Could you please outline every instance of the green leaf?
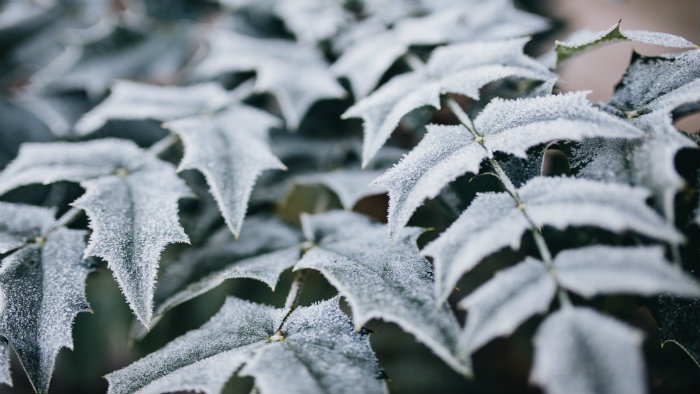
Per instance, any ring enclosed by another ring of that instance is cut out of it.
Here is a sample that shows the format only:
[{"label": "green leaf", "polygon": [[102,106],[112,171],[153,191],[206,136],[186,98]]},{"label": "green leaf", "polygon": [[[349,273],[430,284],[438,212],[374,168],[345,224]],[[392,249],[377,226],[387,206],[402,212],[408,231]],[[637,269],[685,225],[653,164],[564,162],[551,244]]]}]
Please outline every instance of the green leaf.
[{"label": "green leaf", "polygon": [[[3,242],[3,251],[8,253],[2,260],[0,271],[0,297],[2,304],[0,315],[0,334],[15,351],[35,391],[42,393],[47,391],[58,352],[63,347],[73,348],[71,329],[76,313],[90,311],[85,294],[85,280],[91,269],[88,263],[83,259],[85,231],[71,230],[63,228],[53,230],[55,223],[52,210],[16,204],[0,203],[0,231],[3,239],[22,237],[24,245],[8,250]],[[8,348],[3,339],[0,351],[0,381],[10,384]]]},{"label": "green leaf", "polygon": [[231,96],[216,83],[205,83],[189,86],[180,87],[174,86],[159,86],[127,81],[115,81],[112,85],[110,96],[90,111],[83,115],[75,126],[75,132],[79,135],[87,135],[97,130],[110,120],[156,120],[162,122],[203,113],[213,112],[231,102]]},{"label": "green leaf", "polygon": [[[221,74],[250,71],[256,71],[255,92],[271,92],[276,97],[283,115],[290,129],[296,129],[307,112],[316,101],[343,97],[345,92],[328,70],[328,66],[318,50],[312,47],[301,45],[291,41],[256,38],[222,30],[215,30],[209,34],[209,54],[196,66],[195,75],[200,78],[211,78]],[[239,56],[230,56],[236,52]]]},{"label": "green leaf", "polygon": [[176,174],[173,166],[140,149],[130,141],[111,139],[105,139],[79,143],[23,144],[18,156],[0,175],[0,194],[20,186],[36,183],[51,183],[59,181],[79,182],[86,191],[73,205],[86,211],[92,231],[85,255],[101,257],[107,261],[130,306],[140,321],[147,327],[152,315],[152,304],[155,281],[161,252],[167,244],[178,242],[188,242],[188,238],[178,221],[178,199],[192,195],[184,182]]},{"label": "green leaf", "polygon": [[229,229],[236,235],[240,233],[251,193],[257,177],[266,169],[287,169],[271,151],[268,142],[268,130],[279,123],[277,119],[266,113],[251,107],[240,105],[234,105],[214,115],[196,116],[169,122],[165,126],[181,137],[185,147],[185,154],[177,170],[196,169],[203,173]]},{"label": "green leaf", "polygon": [[363,167],[377,153],[405,115],[417,108],[428,105],[440,109],[440,95],[448,93],[456,93],[475,99],[479,99],[479,89],[488,83],[510,76],[515,76],[537,80],[546,80],[554,77],[544,66],[523,54],[523,48],[528,39],[513,39],[496,42],[478,42],[446,46],[435,50],[424,68],[395,77],[371,95],[361,100],[351,107],[343,114],[344,118],[362,117],[364,124]]},{"label": "green leaf", "polygon": [[570,58],[581,54],[587,51],[606,44],[621,41],[630,41],[673,48],[697,48],[697,46],[682,37],[666,33],[662,33],[637,30],[622,30],[618,21],[618,23],[603,31],[595,33],[588,31],[582,31],[577,33],[570,42],[563,42],[557,41],[555,48],[556,58],[556,65],[560,64],[564,61]]},{"label": "green leaf", "polygon": [[555,292],[557,284],[552,276],[548,272],[544,263],[529,257],[522,262],[515,266],[499,272],[491,279],[473,292],[459,303],[459,307],[467,311],[466,325],[460,339],[460,349],[467,354],[472,353],[496,337],[509,335],[515,331],[521,324],[532,316],[547,311]]},{"label": "green leaf", "polygon": [[646,190],[619,184],[605,183],[581,179],[537,177],[517,190],[524,211],[519,208],[507,192],[478,194],[471,204],[449,228],[423,249],[422,254],[433,257],[436,271],[436,291],[438,301],[446,299],[463,273],[469,271],[489,255],[507,247],[515,250],[519,248],[522,235],[532,226],[525,215],[539,228],[546,226],[562,229],[573,226],[595,226],[615,232],[632,231],[654,238],[671,242],[680,242],[684,237],[644,202],[649,195]]},{"label": "green leaf", "polygon": [[662,294],[693,298],[700,298],[700,284],[690,276],[664,258],[664,250],[660,247],[615,247],[599,245],[563,251],[554,258],[554,267],[559,283],[565,288],[588,298],[601,294],[636,294],[648,296]]},{"label": "green leaf", "polygon": [[642,132],[626,122],[594,108],[586,98],[587,91],[515,100],[493,99],[474,121],[474,131],[478,139],[464,126],[429,125],[427,134],[417,146],[396,165],[374,182],[389,189],[390,205],[388,214],[390,237],[396,236],[406,224],[415,210],[428,198],[435,198],[442,188],[466,172],[478,174],[482,160],[492,157],[493,152],[503,152],[526,160],[528,148],[560,139],[578,140],[599,136],[628,138],[640,136]]},{"label": "green leaf", "polygon": [[644,362],[641,348],[643,337],[641,332],[588,308],[576,307],[566,307],[549,316],[542,324],[535,335],[534,342],[535,349],[534,364],[530,379],[550,394],[568,393],[593,394],[610,394],[647,393]]},{"label": "green leaf", "polygon": [[353,312],[353,319],[357,330],[370,319],[376,318],[395,323],[427,346],[453,369],[467,375],[471,374],[469,360],[456,356],[459,326],[449,306],[437,303],[433,291],[433,271],[427,260],[418,256],[416,240],[421,233],[420,229],[411,228],[404,237],[398,239],[389,247],[383,226],[357,214],[341,211],[312,216],[302,215],[303,230],[309,240],[314,242],[315,246],[306,252],[294,270],[309,268],[320,271],[347,300]]},{"label": "green leaf", "polygon": [[352,324],[339,309],[337,298],[293,310],[282,326],[281,336],[275,334],[288,311],[229,297],[220,311],[201,327],[175,339],[163,348],[120,370],[108,374],[109,393],[157,393],[177,391],[198,391],[210,394],[219,393],[232,375],[243,366],[238,374],[252,376],[258,389],[263,393],[287,392],[292,393],[345,393],[353,392],[386,393],[386,384],[378,378],[381,373],[366,335],[355,333]]}]

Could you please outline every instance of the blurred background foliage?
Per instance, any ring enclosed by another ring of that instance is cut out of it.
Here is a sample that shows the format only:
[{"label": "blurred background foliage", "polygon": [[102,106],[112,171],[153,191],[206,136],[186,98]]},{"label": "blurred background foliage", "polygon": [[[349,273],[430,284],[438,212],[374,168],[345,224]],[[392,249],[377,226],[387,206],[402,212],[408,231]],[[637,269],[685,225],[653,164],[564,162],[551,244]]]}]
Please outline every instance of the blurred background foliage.
[{"label": "blurred background foliage", "polygon": [[[32,1],[3,1],[0,8],[0,169],[15,156],[21,142],[81,139],[71,134],[71,125],[102,98],[115,77],[161,84],[186,83],[188,68],[201,57],[208,26],[224,27],[266,37],[294,38],[283,21],[267,12],[274,0],[258,1],[258,6],[236,11],[236,0],[220,1],[235,7],[225,7],[213,0],[40,0]],[[108,383],[101,377],[159,348],[178,335],[200,326],[220,308],[226,294],[281,307],[294,274],[284,273],[275,293],[262,283],[245,279],[228,280],[217,288],[168,312],[157,326],[140,341],[131,339],[134,319],[109,271],[103,268],[89,276],[86,292],[94,314],[79,314],[74,325],[74,351],[60,351],[50,390],[54,393],[105,393]],[[299,213],[347,208],[385,221],[388,199],[384,194],[361,195],[348,206],[338,194],[309,175],[360,167],[361,127],[359,120],[343,121],[339,117],[353,101],[350,95],[342,99],[319,101],[309,110],[295,133],[275,129],[271,142],[274,151],[290,170],[283,172],[268,171],[261,177],[251,199],[249,215],[267,212],[298,226]],[[536,317],[510,337],[495,340],[474,354],[475,380],[465,380],[395,325],[374,321],[370,323],[372,346],[389,378],[390,391],[400,393],[468,392],[473,393],[505,393],[540,392],[528,382],[532,351],[531,338],[539,322]],[[551,29],[536,34],[527,48],[530,55],[539,56],[552,47],[553,42],[580,28],[603,29],[622,19],[624,28],[670,32],[700,43],[700,2],[694,0],[654,1],[567,0],[553,1],[522,0],[515,2],[519,8],[551,18]],[[657,325],[644,300],[630,297],[606,297],[592,301],[600,308],[644,330],[648,335],[645,348],[650,385],[658,393],[700,393],[700,369],[675,345],[660,348]],[[562,71],[561,90],[592,89],[592,101],[607,99],[630,59],[632,44],[618,43],[568,62]],[[419,240],[423,244],[436,236],[456,218],[477,192],[499,189],[497,179],[488,175],[462,177],[417,211],[410,224],[433,228]],[[183,175],[200,198],[181,202],[181,220],[196,249],[224,224],[200,174],[187,170]],[[406,119],[367,171],[387,168],[420,140],[423,124],[456,122],[447,111],[418,111]],[[62,183],[22,188],[5,196],[5,200],[53,206],[64,212],[82,190],[74,184]],[[156,122],[111,121],[91,138],[114,136],[131,139],[147,147],[167,134]],[[526,237],[521,251],[497,253],[459,283],[460,295],[468,293],[499,269],[534,250],[533,242]],[[302,306],[337,293],[318,273],[310,272],[302,297]],[[548,174],[564,174],[569,172],[564,144],[551,147],[547,154]],[[28,393],[32,390],[16,359],[13,363],[14,388],[0,386],[0,393]],[[273,95],[257,93],[245,99],[247,103],[281,114]],[[250,72],[220,76],[220,82],[228,88],[238,87],[250,77]],[[250,392],[251,379],[232,377],[225,392]],[[171,245],[163,255],[162,268],[174,261],[189,246]],[[697,153],[683,153],[679,159],[678,168],[698,168]],[[684,131],[700,131],[698,117],[689,117],[678,124]],[[548,233],[548,239],[564,238],[575,243],[576,232]],[[383,77],[383,81],[406,69],[398,60]],[[319,43],[330,63],[335,59],[328,40]],[[183,155],[180,146],[167,153],[174,163]],[[645,54],[658,54],[658,49],[635,45],[635,49]],[[348,10],[362,10],[358,1],[348,0]],[[86,227],[85,216],[71,226]],[[604,233],[588,233],[588,237],[613,237]]]}]

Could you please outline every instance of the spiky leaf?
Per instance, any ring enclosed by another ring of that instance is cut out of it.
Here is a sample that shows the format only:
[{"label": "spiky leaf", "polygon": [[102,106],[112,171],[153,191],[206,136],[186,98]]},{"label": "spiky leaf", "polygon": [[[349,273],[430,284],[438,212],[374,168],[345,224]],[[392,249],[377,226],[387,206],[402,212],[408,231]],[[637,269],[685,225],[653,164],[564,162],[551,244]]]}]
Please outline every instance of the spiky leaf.
[{"label": "spiky leaf", "polygon": [[92,232],[85,255],[101,257],[107,261],[129,304],[141,322],[147,325],[151,318],[155,280],[161,252],[167,244],[178,242],[188,242],[188,238],[178,221],[178,200],[191,194],[185,183],[176,175],[174,166],[143,151],[130,141],[110,139],[78,143],[23,144],[18,156],[0,175],[0,194],[17,187],[34,183],[50,183],[60,181],[78,182],[87,190],[73,205],[84,210],[88,215]]},{"label": "spiky leaf", "polygon": [[209,35],[209,53],[197,67],[195,73],[199,78],[209,78],[226,73],[249,71],[256,71],[255,91],[269,92],[275,95],[288,126],[292,129],[296,129],[309,109],[317,100],[339,98],[346,93],[330,73],[327,64],[318,51],[314,48],[297,44],[291,41],[255,38],[221,30],[216,30]]},{"label": "spiky leaf", "polygon": [[295,270],[306,268],[318,270],[347,298],[353,312],[354,323],[358,329],[369,320],[376,318],[395,323],[425,344],[455,370],[465,374],[470,374],[469,361],[456,356],[456,350],[459,327],[453,314],[447,304],[437,304],[433,292],[433,273],[428,261],[418,256],[416,241],[421,232],[415,228],[390,246],[384,234],[384,226],[371,222],[368,218],[349,212],[336,211],[320,215],[302,217],[303,228],[306,235],[316,246],[307,251],[296,266]]},{"label": "spiky leaf", "polygon": [[277,119],[262,111],[242,105],[236,105],[212,116],[196,116],[169,122],[165,126],[179,135],[185,145],[185,153],[178,170],[196,169],[202,172],[230,230],[235,234],[239,235],[248,204],[248,201],[257,177],[266,169],[287,169],[273,154],[268,144],[268,130],[279,123]]},{"label": "spiky leaf", "polygon": [[367,164],[389,137],[404,115],[417,108],[428,105],[440,109],[440,94],[455,93],[478,99],[480,88],[488,83],[510,76],[515,76],[538,80],[547,80],[553,76],[544,66],[523,54],[523,48],[528,39],[514,39],[497,42],[478,42],[454,45],[436,49],[423,69],[397,76],[374,93],[353,105],[342,116],[346,118],[361,117],[364,122],[363,165]]},{"label": "spiky leaf", "polygon": [[473,127],[477,138],[464,126],[446,126],[440,125],[428,126],[428,133],[416,147],[396,165],[374,182],[388,188],[390,197],[389,218],[390,236],[395,236],[406,224],[415,210],[427,198],[434,198],[445,185],[467,172],[478,174],[481,162],[496,152],[508,153],[523,159],[527,158],[527,148],[559,139],[580,140],[584,138],[599,136],[626,138],[640,136],[642,132],[626,122],[594,108],[585,97],[588,92],[574,92],[566,94],[515,100],[493,99],[474,121]]},{"label": "spiky leaf", "polygon": [[[7,340],[18,356],[34,389],[42,394],[47,391],[58,352],[63,347],[73,348],[71,329],[76,313],[90,311],[85,294],[85,280],[91,268],[83,258],[86,232],[61,228],[50,232],[55,224],[52,210],[0,202],[1,220],[0,229],[4,238],[8,233],[11,237],[22,234],[27,236],[23,245],[3,258],[0,270],[0,297],[2,304],[0,315],[0,336]],[[10,360],[4,340],[0,357],[0,374],[6,383],[10,383],[8,365]]]},{"label": "spiky leaf", "polygon": [[424,247],[423,254],[433,256],[436,269],[436,288],[439,301],[446,299],[463,273],[470,270],[489,255],[503,248],[519,249],[521,237],[531,226],[525,213],[537,227],[550,226],[560,229],[572,226],[594,226],[616,232],[632,231],[651,237],[677,243],[684,238],[644,202],[649,194],[645,189],[580,179],[539,177],[531,180],[517,191],[523,206],[519,208],[509,194],[504,192],[479,194],[457,220],[437,239]]},{"label": "spiky leaf", "polygon": [[556,65],[568,59],[605,44],[626,40],[648,44],[674,48],[697,48],[696,45],[681,37],[666,33],[653,32],[637,30],[622,30],[619,22],[605,30],[595,33],[587,31],[579,32],[574,39],[569,42],[557,42],[555,47],[556,57]]},{"label": "spiky leaf", "polygon": [[238,369],[245,365],[240,374],[253,376],[261,393],[285,392],[300,393],[354,392],[381,393],[386,392],[385,383],[378,379],[380,371],[366,336],[354,332],[352,324],[339,309],[337,298],[293,310],[282,327],[283,340],[274,342],[271,338],[282,322],[285,310],[228,297],[220,311],[201,327],[175,339],[163,348],[120,370],[108,374],[109,393],[156,393],[191,390],[212,394],[221,392],[225,384]]},{"label": "spiky leaf", "polygon": [[560,283],[563,287],[587,297],[603,294],[624,293],[646,295],[664,294],[694,298],[700,297],[700,284],[664,258],[664,250],[659,247],[627,247],[591,246],[583,248],[562,251],[554,258],[554,267]]},{"label": "spiky leaf", "polygon": [[459,303],[460,308],[466,309],[468,314],[466,324],[460,340],[460,349],[468,354],[473,352],[496,337],[509,335],[521,324],[535,314],[546,312],[554,295],[557,286],[555,280],[548,272],[543,262],[528,258],[515,266],[499,272],[491,279],[468,296]]},{"label": "spiky leaf", "polygon": [[112,86],[110,96],[82,117],[75,126],[75,130],[78,135],[86,135],[95,131],[101,127],[109,120],[122,119],[132,120],[137,119],[165,121],[217,110],[231,101],[231,97],[216,83],[206,83],[184,87],[168,86],[158,86],[127,81],[116,81]]},{"label": "spiky leaf", "polygon": [[643,337],[641,332],[588,308],[575,308],[567,307],[549,316],[539,328],[534,338],[535,352],[533,369],[531,373],[531,380],[544,388],[547,393],[554,394],[566,393],[603,394],[646,393],[645,369],[641,348]]},{"label": "spiky leaf", "polygon": [[[275,218],[253,216],[247,219],[245,229],[239,238],[235,239],[227,229],[223,229],[210,236],[204,247],[187,251],[177,260],[167,265],[161,274],[154,298],[154,317],[150,324],[152,328],[164,313],[176,306],[206,292],[230,278],[251,278],[264,282],[274,291],[280,274],[298,261],[301,251],[302,235],[298,230]],[[146,335],[145,330],[137,329],[136,337]]]}]

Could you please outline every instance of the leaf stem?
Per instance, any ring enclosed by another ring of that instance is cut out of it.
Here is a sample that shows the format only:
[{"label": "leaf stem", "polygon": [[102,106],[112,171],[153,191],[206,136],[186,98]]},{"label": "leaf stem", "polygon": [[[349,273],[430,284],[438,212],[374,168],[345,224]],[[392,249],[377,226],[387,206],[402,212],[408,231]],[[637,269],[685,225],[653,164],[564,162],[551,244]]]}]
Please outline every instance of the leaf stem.
[{"label": "leaf stem", "polygon": [[60,228],[64,227],[71,223],[74,220],[81,214],[83,210],[79,208],[75,207],[71,207],[68,211],[63,214],[60,218],[58,218],[52,227],[44,233],[41,237],[45,238],[52,233]]},{"label": "leaf stem", "polygon": [[477,142],[487,151],[490,163],[494,169],[498,178],[516,203],[518,208],[522,213],[530,225],[530,230],[534,238],[538,251],[548,270],[549,274],[553,277],[557,284],[557,296],[562,307],[570,307],[572,303],[567,293],[559,283],[554,269],[552,256],[550,251],[540,229],[527,213],[525,204],[523,204],[512,181],[505,172],[498,162],[493,156],[492,152],[483,144],[483,138],[474,127],[469,117],[460,106],[453,98],[448,96],[447,101],[448,106],[459,120],[469,131]]},{"label": "leaf stem", "polygon": [[278,336],[283,338],[281,331],[284,325],[288,318],[298,305],[302,289],[303,289],[304,281],[306,273],[306,269],[301,269],[303,270],[298,271],[292,283],[288,294],[285,303],[284,309],[286,309],[286,313],[276,331],[274,336]]},{"label": "leaf stem", "polygon": [[179,142],[180,138],[174,133],[170,133],[169,135],[161,139],[148,148],[147,152],[151,155],[156,156],[160,156],[167,152],[170,148]]}]

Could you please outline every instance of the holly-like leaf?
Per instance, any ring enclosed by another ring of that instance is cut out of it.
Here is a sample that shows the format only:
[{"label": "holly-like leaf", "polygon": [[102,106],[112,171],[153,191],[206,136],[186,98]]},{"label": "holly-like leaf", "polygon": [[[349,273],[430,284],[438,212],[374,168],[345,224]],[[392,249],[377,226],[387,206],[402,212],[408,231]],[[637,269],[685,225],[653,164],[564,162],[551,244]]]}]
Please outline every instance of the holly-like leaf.
[{"label": "holly-like leaf", "polygon": [[664,258],[664,249],[659,247],[613,247],[600,245],[563,251],[554,258],[554,267],[559,283],[564,287],[585,297],[590,297],[600,294],[614,294],[621,293],[645,295],[665,294],[682,297],[700,298],[700,284]]},{"label": "holly-like leaf", "polygon": [[172,86],[159,86],[127,81],[116,81],[112,86],[110,96],[82,117],[75,126],[75,132],[79,135],[86,135],[95,131],[101,127],[109,120],[156,120],[162,122],[203,113],[213,112],[230,103],[232,97],[216,83],[205,83],[189,86],[180,87]]},{"label": "holly-like leaf", "polygon": [[160,255],[166,244],[189,241],[178,221],[178,199],[192,195],[184,182],[176,174],[173,166],[140,149],[130,141],[111,139],[105,139],[79,143],[23,144],[18,156],[0,175],[0,194],[20,186],[36,183],[51,183],[59,181],[79,182],[87,191],[72,205],[86,211],[92,231],[85,255],[101,257],[107,261],[130,306],[140,321],[145,325],[151,320],[153,293]]},{"label": "holly-like leaf", "polygon": [[366,335],[355,333],[352,324],[340,310],[337,298],[293,310],[281,327],[281,335],[275,335],[287,311],[228,297],[222,309],[204,325],[174,340],[163,348],[120,370],[108,374],[109,388],[108,393],[157,393],[177,391],[196,391],[212,394],[219,393],[232,375],[243,366],[239,374],[253,376],[257,388],[264,394],[280,392],[299,393],[346,393],[353,392],[386,393],[386,385],[379,377],[381,373]]},{"label": "holly-like leaf", "polygon": [[518,207],[510,195],[504,192],[479,194],[457,220],[437,239],[426,246],[421,253],[433,256],[436,269],[436,287],[438,300],[446,299],[463,273],[470,270],[490,254],[507,247],[518,249],[524,232],[531,227],[528,217],[536,227],[550,226],[560,229],[572,226],[594,226],[616,232],[633,231],[654,238],[671,242],[680,242],[684,237],[645,203],[650,193],[644,189],[618,184],[611,184],[581,179],[536,177],[517,190],[522,205]]},{"label": "holly-like leaf", "polygon": [[548,272],[543,262],[529,258],[515,266],[499,272],[491,279],[460,302],[459,307],[467,310],[467,321],[460,340],[460,349],[469,355],[496,337],[509,335],[526,320],[536,314],[546,312],[555,293],[557,284],[552,276]]},{"label": "holly-like leaf", "polygon": [[578,140],[598,136],[627,138],[641,136],[642,132],[626,122],[594,108],[585,97],[588,92],[574,92],[565,94],[514,100],[493,99],[474,121],[472,133],[463,125],[454,126],[434,125],[428,126],[428,133],[418,145],[396,165],[374,182],[389,189],[390,203],[388,219],[391,237],[396,236],[406,224],[415,210],[427,198],[434,198],[445,185],[467,172],[478,174],[481,163],[484,159],[492,157],[493,152],[503,152],[523,159],[527,158],[527,148],[559,139]]},{"label": "holly-like leaf", "polygon": [[376,318],[395,323],[421,341],[456,371],[470,375],[469,360],[455,356],[459,326],[448,305],[436,303],[433,291],[433,273],[428,261],[418,256],[416,241],[422,230],[413,228],[403,237],[394,241],[390,248],[384,232],[386,228],[360,215],[343,211],[337,211],[319,215],[302,217],[303,230],[307,238],[316,245],[306,252],[294,270],[309,268],[320,271],[347,300],[352,310],[354,322],[357,329],[371,319]]},{"label": "holly-like leaf", "polygon": [[556,59],[556,65],[557,65],[568,59],[605,44],[621,41],[630,41],[673,48],[697,48],[697,46],[689,41],[682,37],[666,33],[653,32],[638,30],[622,30],[619,22],[605,30],[596,33],[587,31],[578,32],[574,38],[569,42],[557,42],[555,47]]},{"label": "holly-like leaf", "polygon": [[548,317],[539,328],[534,339],[535,352],[534,363],[530,379],[544,388],[547,393],[554,394],[572,393],[591,394],[609,394],[646,393],[645,370],[641,346],[643,339],[642,333],[609,317],[600,314],[593,309],[578,307],[567,307]]},{"label": "holly-like leaf", "polygon": [[239,235],[248,205],[248,201],[257,177],[266,169],[287,169],[270,150],[268,142],[268,130],[279,123],[277,119],[266,113],[251,107],[240,105],[236,105],[212,116],[196,116],[169,122],[165,126],[180,136],[184,144],[185,154],[177,170],[196,169],[202,172],[230,230],[235,234]]},{"label": "holly-like leaf", "polygon": [[676,130],[671,123],[670,115],[662,112],[654,112],[633,119],[632,123],[645,132],[644,138],[629,140],[614,139],[601,141],[597,139],[585,141],[574,151],[571,162],[578,170],[577,176],[586,178],[627,183],[646,187],[654,193],[656,204],[671,223],[674,217],[674,196],[685,184],[685,180],[676,172],[675,157],[679,150],[686,148],[697,148],[697,144]]},{"label": "holly-like leaf", "polygon": [[294,182],[298,184],[307,184],[305,185],[318,184],[327,187],[337,195],[344,209],[351,210],[359,200],[368,196],[377,195],[386,193],[387,189],[381,186],[372,184],[372,181],[382,173],[379,171],[364,171],[348,169],[340,169],[342,170],[305,175],[295,178]]},{"label": "holly-like leaf", "polygon": [[[187,251],[177,260],[167,265],[161,274],[154,298],[154,317],[149,326],[154,326],[167,311],[220,285],[224,280],[234,278],[251,278],[264,282],[274,291],[280,274],[298,261],[301,251],[302,235],[298,230],[276,219],[254,216],[246,219],[246,227],[240,238],[235,239],[227,229],[222,229],[211,236],[202,248]],[[133,328],[134,336],[142,338],[147,332],[139,326]]]},{"label": "holly-like leaf", "polygon": [[186,28],[176,27],[166,32],[155,30],[148,34],[124,27],[117,27],[109,34],[85,45],[76,45],[68,47],[63,55],[33,76],[32,81],[34,88],[51,91],[84,90],[92,97],[96,98],[103,94],[115,79],[135,79],[165,82],[172,82],[175,74],[186,60],[189,50],[189,43],[184,34]]},{"label": "holly-like leaf", "polygon": [[0,313],[0,334],[3,338],[0,353],[0,381],[11,383],[8,367],[9,363],[6,340],[15,351],[35,391],[42,393],[47,391],[58,352],[63,347],[73,348],[71,329],[76,313],[90,310],[85,294],[85,280],[91,268],[83,258],[86,232],[62,228],[54,230],[55,223],[52,210],[15,204],[0,203],[0,237],[4,240],[21,238],[23,244],[8,251],[9,243],[2,242],[3,250],[10,253],[3,258],[0,270],[0,298],[2,302]]},{"label": "holly-like leaf", "polygon": [[317,100],[339,98],[345,94],[344,90],[330,73],[327,64],[321,55],[315,48],[301,45],[291,41],[255,38],[221,30],[214,30],[209,37],[209,52],[195,70],[195,75],[200,78],[209,78],[226,73],[256,71],[255,90],[259,92],[271,92],[276,97],[283,115],[290,129],[296,129],[309,109]]},{"label": "holly-like leaf", "polygon": [[[380,30],[368,24],[358,28],[366,30],[356,32],[354,41],[345,50],[333,66],[336,75],[348,78],[356,98],[363,98],[373,89],[391,65],[414,45],[430,45],[476,41],[497,40],[527,35],[546,29],[548,23],[542,18],[516,9],[510,0],[483,1],[477,0],[470,1],[424,2],[424,16],[403,19],[396,22],[393,28]],[[392,1],[390,6],[383,4],[383,12],[377,17],[383,19],[399,8]]]},{"label": "holly-like leaf", "polygon": [[537,80],[547,80],[553,76],[544,66],[523,54],[523,47],[528,39],[514,39],[497,42],[480,42],[454,45],[436,49],[423,69],[397,76],[371,95],[353,105],[343,114],[344,118],[360,117],[364,120],[363,165],[367,164],[389,137],[404,115],[417,108],[428,105],[440,109],[440,94],[455,93],[478,99],[480,88],[488,83],[510,76],[515,76]]}]

